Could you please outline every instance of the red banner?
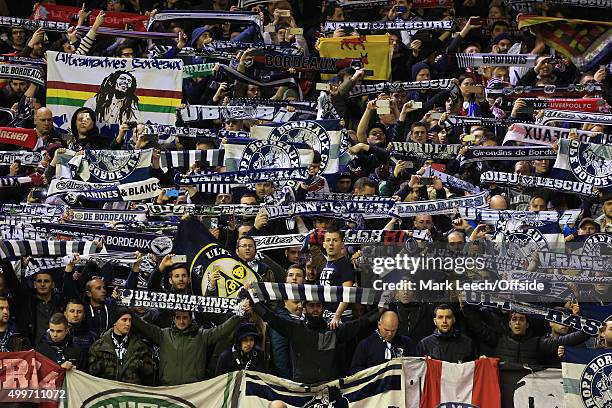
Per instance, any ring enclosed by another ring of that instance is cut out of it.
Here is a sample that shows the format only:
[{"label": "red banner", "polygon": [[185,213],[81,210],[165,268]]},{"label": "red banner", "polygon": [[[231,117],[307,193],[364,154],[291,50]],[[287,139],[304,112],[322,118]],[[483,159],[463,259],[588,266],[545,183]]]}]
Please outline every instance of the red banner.
[{"label": "red banner", "polygon": [[36,146],[37,140],[37,135],[35,130],[33,129],[18,128],[0,127],[0,143],[4,143],[8,144],[15,145],[32,149]]},{"label": "red banner", "polygon": [[[64,6],[44,3],[36,8],[30,18],[36,20],[45,20],[72,23],[77,21],[80,8],[76,7]],[[131,25],[135,31],[146,31],[146,23],[149,18],[139,14],[120,12],[106,12],[106,16],[103,27],[109,27],[124,30],[127,25]],[[89,17],[89,26],[93,25],[94,21],[100,10],[93,10]]]},{"label": "red banner", "polygon": [[30,402],[38,403],[40,407],[50,408],[58,405],[57,401],[65,395],[62,388],[66,372],[57,364],[40,353],[30,350],[31,351],[0,353],[0,404],[5,403]]}]

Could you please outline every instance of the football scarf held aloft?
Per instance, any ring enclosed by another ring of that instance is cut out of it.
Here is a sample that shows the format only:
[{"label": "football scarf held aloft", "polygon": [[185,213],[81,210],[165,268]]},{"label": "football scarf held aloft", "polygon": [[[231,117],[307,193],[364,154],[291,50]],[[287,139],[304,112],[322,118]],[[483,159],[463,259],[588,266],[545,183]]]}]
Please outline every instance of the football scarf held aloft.
[{"label": "football scarf held aloft", "polygon": [[67,192],[64,196],[64,200],[70,204],[76,204],[79,200],[83,199],[91,201],[116,202],[145,200],[159,196],[159,180],[156,178],[150,178],[145,180],[117,185],[102,189],[73,192]]},{"label": "football scarf held aloft", "polygon": [[25,216],[29,215],[50,216],[61,216],[66,209],[66,206],[60,205],[34,204],[24,203],[16,204],[4,203],[0,205],[0,213],[7,215],[20,215]]},{"label": "football scarf held aloft", "polygon": [[459,68],[497,66],[514,66],[531,67],[535,66],[537,55],[527,54],[476,54],[456,53],[456,57]]},{"label": "football scarf held aloft", "polygon": [[208,313],[223,314],[232,313],[237,307],[242,300],[235,298],[199,296],[189,294],[171,293],[155,292],[143,290],[122,289],[117,301],[120,305],[128,307],[137,307],[154,308],[168,310],[196,312],[197,313]]},{"label": "football scarf held aloft", "polygon": [[31,82],[42,87],[46,86],[44,76],[42,71],[40,67],[8,64],[2,64],[0,67],[0,78],[16,79],[22,81]]},{"label": "football scarf held aloft", "polygon": [[239,289],[247,282],[259,280],[258,276],[243,262],[236,259],[228,250],[217,244],[214,238],[202,223],[190,216],[187,220],[181,220],[175,241],[178,252],[186,255],[194,293],[198,295],[204,294],[209,284],[211,275],[216,272],[220,272],[220,277],[216,284],[218,296],[225,297],[237,298],[239,294]]},{"label": "football scarf held aloft", "polygon": [[483,147],[469,146],[465,154],[462,163],[466,164],[481,161],[507,161],[536,160],[550,160],[555,159],[556,155],[553,149],[549,147],[524,147],[490,146]]},{"label": "football scarf held aloft", "polygon": [[397,158],[408,158],[431,159],[437,159],[444,160],[455,159],[460,150],[463,146],[460,144],[437,144],[423,143],[401,142],[391,142],[391,146],[390,156]]},{"label": "football scarf held aloft", "polygon": [[305,181],[309,179],[308,167],[301,167],[299,168],[285,168],[249,170],[226,172],[196,173],[197,174],[176,174],[174,181],[177,185],[187,185],[218,184],[240,184],[287,181]]},{"label": "football scarf held aloft", "polygon": [[286,55],[269,51],[262,54],[254,55],[253,58],[254,64],[269,70],[286,70],[293,68],[298,71],[303,71],[327,73],[335,73],[342,69],[354,66],[355,63],[365,63],[362,61],[358,61],[351,58],[335,59],[337,58],[326,58],[297,55]]},{"label": "football scarf held aloft", "polygon": [[150,233],[136,233],[132,231],[123,231],[111,229],[93,228],[90,226],[85,226],[70,224],[36,223],[34,227],[42,230],[54,239],[60,240],[66,237],[70,237],[76,240],[90,241],[97,240],[103,243],[106,249],[112,251],[123,251],[127,252],[139,251],[142,253],[152,253],[159,256],[163,256],[172,253],[173,245],[173,241],[171,237]]},{"label": "football scarf held aloft", "polygon": [[477,208],[459,207],[459,213],[462,219],[475,220],[482,223],[489,224],[494,224],[498,221],[503,220],[511,220],[511,219],[528,222],[554,222],[563,225],[573,223],[576,221],[582,210],[578,209],[562,211],[529,211],[503,210],[483,209]]},{"label": "football scarf held aloft", "polygon": [[113,133],[112,125],[134,121],[139,123],[158,124],[174,123],[177,105],[181,104],[183,63],[180,59],[135,59],[99,57],[52,52],[47,53],[48,66],[47,81],[47,103],[49,108],[53,110],[55,121],[63,129],[70,129],[70,118],[79,107],[88,107],[94,110],[97,122],[103,133]]},{"label": "football scarf held aloft", "polygon": [[518,29],[529,28],[543,40],[545,44],[571,59],[574,65],[582,72],[596,70],[599,65],[605,61],[612,49],[612,22],[600,21],[576,20],[571,19],[525,15],[518,16]]},{"label": "football scarf held aloft", "polygon": [[531,272],[515,271],[506,271],[507,279],[512,280],[534,280],[546,282],[558,282],[581,283],[585,284],[604,283],[612,284],[612,276],[603,276],[599,277],[591,276],[587,276],[556,274]]},{"label": "football scarf held aloft", "polygon": [[396,203],[395,212],[401,217],[413,217],[417,215],[428,215],[451,214],[455,212],[458,207],[474,207],[478,208],[487,206],[486,199],[488,194],[486,191],[479,194],[469,196],[446,199],[409,202],[402,202]]},{"label": "football scarf held aloft", "polygon": [[251,128],[251,136],[256,139],[273,142],[277,141],[293,143],[304,143],[310,146],[313,150],[318,151],[321,155],[321,164],[320,173],[327,174],[336,174],[339,170],[339,157],[342,134],[338,120],[322,120],[320,121],[294,121],[281,124],[255,126]]},{"label": "football scarf held aloft", "polygon": [[495,118],[473,117],[468,117],[452,115],[449,115],[444,123],[444,125],[452,128],[464,126],[473,126],[477,125],[482,126],[508,126],[511,124],[520,121],[517,119],[499,119]]},{"label": "football scarf held aloft", "polygon": [[312,192],[308,192],[306,195],[306,200],[319,201],[350,201],[373,202],[395,202],[395,200],[390,197],[376,196],[359,196],[349,193],[334,193]]},{"label": "football scarf held aloft", "polygon": [[[292,46],[281,45],[261,43],[252,43],[215,40],[201,48],[183,47],[176,56],[183,57],[200,57],[210,59],[225,60],[230,61],[235,59],[236,54],[240,51],[246,50],[250,48],[255,48],[259,50],[272,51],[279,54],[286,55],[303,55],[303,51]],[[148,53],[151,58],[160,58],[171,50],[172,46],[156,45]],[[205,64],[200,64],[204,69]]]},{"label": "football scarf held aloft", "polygon": [[248,84],[258,86],[264,88],[283,86],[289,87],[295,90],[298,94],[300,100],[303,99],[302,91],[300,86],[296,79],[292,77],[274,80],[270,80],[268,76],[266,81],[261,81],[260,78],[252,77],[244,74],[237,70],[226,65],[219,65],[219,73],[223,74],[231,79]]},{"label": "football scarf held aloft", "polygon": [[80,191],[97,190],[106,189],[118,185],[118,183],[90,183],[82,181],[76,180],[66,179],[62,179],[54,178],[51,182],[49,186],[48,192],[48,196],[51,196],[59,194],[63,194],[69,192]]},{"label": "football scarf held aloft", "polygon": [[354,29],[371,31],[386,30],[416,31],[425,30],[437,30],[452,31],[455,25],[453,20],[433,21],[407,21],[398,19],[393,21],[356,22],[355,21],[345,22],[336,22],[326,21],[324,28],[325,31],[332,31],[350,26]]},{"label": "football scarf held aloft", "polygon": [[560,179],[585,183],[602,190],[606,190],[612,188],[612,146],[561,139],[558,144],[558,153],[554,166],[551,171],[551,176]]},{"label": "football scarf held aloft", "polygon": [[[521,123],[515,123],[510,125],[504,139],[503,144],[513,141],[533,145],[551,146],[560,139],[569,137],[570,129]],[[580,130],[576,130],[582,142],[587,142],[595,140],[599,133]],[[612,135],[605,135],[606,141],[612,142]]]},{"label": "football scarf held aloft", "polygon": [[246,119],[264,119],[269,120],[273,119],[275,112],[275,108],[266,106],[232,106],[200,105],[188,105],[178,111],[184,122],[189,123],[198,122],[206,120],[225,119],[235,119],[239,120]]},{"label": "football scarf held aloft", "polygon": [[593,319],[587,319],[578,315],[571,315],[555,309],[538,306],[523,302],[517,302],[498,296],[487,294],[472,292],[467,292],[465,298],[466,303],[476,306],[481,305],[484,307],[496,308],[508,311],[512,311],[537,317],[543,318],[547,321],[564,325],[592,336],[596,335],[601,325],[600,321]]},{"label": "football scarf held aloft", "polygon": [[[540,110],[549,109],[553,109],[563,111],[596,112],[602,112],[606,106],[605,100],[601,98],[541,98],[526,98],[520,98],[529,107]],[[507,100],[504,108],[512,109],[512,100]]]},{"label": "football scarf held aloft", "polygon": [[487,88],[487,96],[502,96],[515,99],[528,97],[529,98],[541,96],[568,97],[578,98],[586,95],[601,94],[603,90],[601,85],[596,83],[578,84],[570,84],[566,86],[549,85],[539,86],[506,86],[502,83],[494,84],[492,88]]},{"label": "football scarf held aloft", "polygon": [[213,139],[218,139],[219,137],[218,133],[214,133],[209,129],[204,129],[189,127],[178,127],[170,125],[146,125],[144,129],[144,134],[157,136],[160,144],[165,144],[174,142],[176,136],[185,137],[190,137],[194,138],[199,137]]},{"label": "football scarf held aloft", "polygon": [[197,162],[200,162],[202,167],[215,167],[224,165],[224,150],[220,149],[212,149],[208,150],[193,150],[171,151],[161,153],[161,167],[166,168],[189,167]]},{"label": "football scarf held aloft", "polygon": [[[373,71],[373,75],[368,77],[368,79],[375,80],[388,80],[391,73],[391,60],[393,52],[393,48],[388,35],[373,35],[371,36],[350,36],[338,38],[321,38],[319,52],[322,57],[335,58],[340,59],[345,58],[360,59],[367,58],[368,62],[363,64],[364,69]],[[330,80],[333,75],[326,74],[321,77],[326,80]]]},{"label": "football scarf held aloft", "polygon": [[529,176],[512,173],[491,171],[487,171],[481,175],[480,183],[491,183],[505,185],[513,185],[528,188],[544,188],[554,190],[559,190],[573,193],[581,195],[592,196],[596,195],[592,185],[577,181],[541,177],[537,176]]},{"label": "football scarf held aloft", "polygon": [[349,91],[349,97],[358,97],[366,95],[384,92],[390,94],[395,92],[408,91],[440,90],[445,89],[451,89],[454,84],[452,79],[434,79],[432,80],[405,82],[386,82],[374,84],[364,84],[356,85]]},{"label": "football scarf held aloft", "polygon": [[183,67],[183,79],[196,78],[200,78],[214,75],[214,67],[217,65],[214,63],[205,63],[203,64],[187,65]]},{"label": "football scarf held aloft", "polygon": [[118,222],[127,223],[141,221],[146,221],[147,219],[146,212],[132,211],[120,211],[98,210],[73,209],[69,210],[72,215],[71,220],[77,223],[92,223],[101,224],[120,223]]},{"label": "football scarf held aloft", "polygon": [[225,12],[184,10],[165,10],[157,13],[148,20],[147,29],[149,31],[152,24],[158,21],[191,20],[216,21],[225,23],[226,22],[236,22],[253,23],[261,27],[261,21],[257,13],[239,11]]},{"label": "football scarf held aloft", "polygon": [[[60,31],[66,31],[69,26],[76,17],[81,8],[46,3],[37,5],[31,18],[38,23],[49,23],[64,24],[67,26]],[[145,24],[149,17],[133,13],[117,12],[111,12],[107,11],[104,18],[103,27],[110,27],[120,29],[125,29],[126,25],[131,25],[135,31],[146,31]],[[94,10],[89,14],[88,25],[92,26],[101,10]],[[51,20],[49,21],[40,21],[42,20]]]},{"label": "football scarf held aloft", "polygon": [[[388,245],[400,245],[405,241],[410,238],[429,241],[431,239],[425,230],[348,230],[344,232],[344,239],[343,241],[345,245],[381,244]],[[252,237],[255,239],[257,250],[262,251],[302,246],[305,242],[314,233],[261,236]],[[309,244],[313,244],[312,240],[310,240]],[[320,232],[324,235],[324,231]]]},{"label": "football scarf held aloft", "polygon": [[270,219],[284,218],[298,215],[303,216],[310,216],[317,215],[328,216],[335,215],[345,218],[350,218],[351,215],[360,214],[377,215],[383,217],[388,217],[393,214],[394,206],[394,202],[380,201],[346,201],[342,202],[326,201],[317,201],[315,202],[297,202],[291,205],[287,205],[267,206],[263,207],[267,213]]},{"label": "football scarf held aloft", "polygon": [[37,143],[38,137],[34,129],[15,128],[5,127],[0,127],[0,143],[15,145],[31,149],[35,147]]},{"label": "football scarf held aloft", "polygon": [[[84,181],[98,183],[141,181],[149,177],[151,166],[152,155],[153,149],[144,149],[140,150],[86,150],[84,154],[79,155],[73,154],[75,152],[68,151],[60,156],[56,170],[56,175],[60,176],[65,174],[66,166]],[[65,161],[69,158],[68,162]]]},{"label": "football scarf held aloft", "polygon": [[0,242],[0,258],[16,258],[25,256],[40,257],[64,256],[76,253],[81,254],[89,254],[101,252],[102,247],[98,247],[96,243],[91,241],[35,241],[29,240],[25,241],[5,240]]},{"label": "football scarf held aloft", "polygon": [[207,205],[201,204],[161,205],[148,203],[149,204],[139,204],[136,208],[138,210],[147,212],[151,216],[181,216],[187,214],[198,216],[210,216],[214,217],[224,215],[233,215],[243,217],[255,217],[259,212],[261,207],[256,205],[232,204]]},{"label": "football scarf held aloft", "polygon": [[38,152],[18,151],[0,151],[0,165],[9,165],[16,161],[25,166],[37,166],[42,160],[42,153]]},{"label": "football scarf held aloft", "polygon": [[545,110],[543,116],[536,118],[536,124],[546,125],[551,122],[562,122],[585,123],[591,123],[606,126],[612,125],[612,115],[595,113],[577,112],[563,111]]},{"label": "football scarf held aloft", "polygon": [[15,17],[0,16],[0,26],[7,27],[19,27],[31,31],[35,31],[40,28],[44,29],[45,31],[64,32],[71,26],[68,22],[50,21],[32,20]]},{"label": "football scarf held aloft", "polygon": [[42,178],[39,174],[36,173],[30,176],[12,177],[11,176],[5,177],[0,177],[0,188],[5,188],[36,185],[37,186],[44,184]]},{"label": "football scarf held aloft", "polygon": [[443,184],[449,187],[469,192],[473,194],[477,194],[481,192],[481,188],[473,185],[466,181],[449,175],[441,172],[430,167],[428,167],[425,174],[426,177],[439,177]]},{"label": "football scarf held aloft", "polygon": [[280,283],[260,282],[249,289],[249,293],[255,303],[272,300],[293,300],[312,301],[324,303],[334,303],[343,302],[383,306],[387,305],[390,300],[390,291],[381,291],[369,288],[363,288],[339,286],[303,285]]}]

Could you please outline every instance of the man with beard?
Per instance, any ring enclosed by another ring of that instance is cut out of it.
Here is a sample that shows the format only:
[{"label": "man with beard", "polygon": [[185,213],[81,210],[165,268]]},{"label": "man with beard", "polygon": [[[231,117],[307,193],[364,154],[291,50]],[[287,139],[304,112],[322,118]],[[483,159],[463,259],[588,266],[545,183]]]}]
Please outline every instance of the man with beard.
[{"label": "man with beard", "polygon": [[261,302],[255,303],[254,309],[257,314],[275,330],[288,339],[291,346],[290,351],[291,357],[292,377],[293,381],[309,384],[332,380],[340,376],[336,353],[336,347],[359,336],[365,335],[372,325],[377,321],[380,314],[376,310],[368,313],[359,319],[342,324],[334,330],[328,330],[326,321],[323,317],[323,303],[316,301],[308,301],[305,305],[306,320],[288,320],[276,314]]},{"label": "man with beard", "polygon": [[454,313],[450,306],[442,304],[435,308],[434,313],[434,322],[436,329],[433,334],[423,339],[418,343],[417,350],[418,355],[428,356],[435,359],[456,363],[460,363],[474,360],[475,355],[474,346],[472,340],[468,337],[458,332],[455,327],[455,318]]},{"label": "man with beard", "polygon": [[118,125],[122,123],[134,122],[141,122],[139,108],[139,99],[136,94],[137,84],[136,78],[129,71],[118,70],[106,77],[101,84],[97,94],[93,97],[87,100],[84,106],[94,110],[97,120],[102,123]]},{"label": "man with beard", "polygon": [[88,350],[92,344],[96,341],[98,336],[94,332],[90,330],[84,322],[85,312],[85,307],[81,301],[77,299],[72,299],[68,301],[64,314],[68,322],[71,336],[75,346],[84,350]]},{"label": "man with beard", "polygon": [[0,352],[12,352],[28,350],[31,348],[29,340],[24,336],[19,333],[12,323],[10,317],[9,299],[0,296]]}]

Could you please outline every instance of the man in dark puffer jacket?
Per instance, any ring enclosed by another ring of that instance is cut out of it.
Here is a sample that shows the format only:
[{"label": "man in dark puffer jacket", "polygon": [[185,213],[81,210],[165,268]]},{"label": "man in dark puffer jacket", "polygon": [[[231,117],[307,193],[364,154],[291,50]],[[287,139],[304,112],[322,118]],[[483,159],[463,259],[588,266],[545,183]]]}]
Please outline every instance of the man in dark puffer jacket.
[{"label": "man in dark puffer jacket", "polygon": [[417,355],[428,356],[435,359],[456,363],[460,363],[474,360],[475,356],[473,341],[468,337],[460,333],[455,327],[455,317],[453,311],[449,305],[441,304],[434,309],[434,323],[436,328],[433,334],[424,338],[418,343],[417,350]]},{"label": "man in dark puffer jacket", "polygon": [[588,340],[589,336],[582,332],[576,332],[556,337],[544,336],[534,336],[528,331],[529,323],[526,315],[514,312],[510,314],[510,319],[508,323],[510,331],[501,332],[482,322],[477,311],[473,307],[465,305],[462,310],[468,324],[473,334],[483,342],[493,348],[495,355],[505,362],[511,362],[525,364],[541,364],[552,355],[556,354],[559,346],[576,346]]},{"label": "man in dark puffer jacket", "polygon": [[104,333],[92,346],[89,351],[88,362],[89,373],[95,376],[108,379],[135,384],[154,385],[154,371],[155,367],[150,349],[145,344],[131,329],[132,323],[132,317],[129,310],[121,308],[116,310],[114,326]]}]

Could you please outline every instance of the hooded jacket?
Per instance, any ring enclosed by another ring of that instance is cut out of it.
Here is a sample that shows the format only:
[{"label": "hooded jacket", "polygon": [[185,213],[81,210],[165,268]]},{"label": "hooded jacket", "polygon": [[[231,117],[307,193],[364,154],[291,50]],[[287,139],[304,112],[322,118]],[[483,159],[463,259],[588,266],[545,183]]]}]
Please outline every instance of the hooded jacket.
[{"label": "hooded jacket", "polygon": [[206,377],[207,357],[207,348],[213,345],[223,338],[229,336],[242,320],[235,315],[222,324],[210,329],[201,328],[195,323],[183,330],[177,329],[175,325],[169,328],[162,329],[146,322],[138,316],[133,316],[133,326],[152,342],[159,346],[160,361],[159,366],[160,385],[175,385],[203,381]]},{"label": "hooded jacket", "polygon": [[[216,376],[243,369],[247,370],[265,372],[265,366],[264,352],[258,345],[260,337],[255,325],[251,323],[245,323],[240,325],[236,331],[235,340],[231,348],[224,351],[220,356],[217,365],[215,375]],[[252,350],[248,354],[241,351],[241,341],[248,336],[252,336],[255,340],[255,344]]]}]

